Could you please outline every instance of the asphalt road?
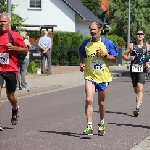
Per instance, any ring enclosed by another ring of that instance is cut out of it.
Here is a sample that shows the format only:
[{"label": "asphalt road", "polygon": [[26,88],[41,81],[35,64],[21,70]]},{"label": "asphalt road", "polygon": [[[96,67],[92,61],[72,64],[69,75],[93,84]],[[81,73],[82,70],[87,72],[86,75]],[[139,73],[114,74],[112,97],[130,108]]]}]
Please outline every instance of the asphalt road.
[{"label": "asphalt road", "polygon": [[0,133],[0,150],[129,150],[145,138],[150,135],[150,113],[149,109],[150,103],[149,97],[150,93],[150,89],[149,82],[147,82],[144,88],[144,96],[143,103],[140,109],[140,114],[137,118],[132,116],[132,112],[135,107],[135,95],[134,95],[130,79],[129,77],[119,77],[121,78],[114,79],[112,83],[109,85],[107,99],[106,101],[107,107],[105,118],[106,134],[102,137],[97,136],[97,125],[99,118],[98,108],[97,103],[97,94],[95,94],[94,102],[93,106],[94,106],[93,120],[94,136],[86,136],[82,134],[83,131],[86,126],[86,120],[84,112],[84,103],[85,97],[84,90],[84,86],[75,87],[32,96],[19,99],[20,112],[19,114],[20,118],[20,122],[16,126],[12,126],[10,123],[11,107],[8,101],[2,102],[2,119],[1,121],[4,127],[4,131]]}]

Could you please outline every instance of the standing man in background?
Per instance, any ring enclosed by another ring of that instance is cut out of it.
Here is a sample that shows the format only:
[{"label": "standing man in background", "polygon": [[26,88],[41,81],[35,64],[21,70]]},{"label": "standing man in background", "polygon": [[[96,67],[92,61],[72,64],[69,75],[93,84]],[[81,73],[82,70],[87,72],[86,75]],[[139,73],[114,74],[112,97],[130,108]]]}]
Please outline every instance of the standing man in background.
[{"label": "standing man in background", "polygon": [[52,38],[48,37],[48,31],[44,30],[43,32],[42,30],[42,36],[39,41],[38,44],[40,50],[41,56],[41,73],[44,74],[46,73],[46,69],[45,64],[46,59],[47,59],[48,67],[48,74],[52,73],[51,72],[50,68],[51,70],[51,39]]}]

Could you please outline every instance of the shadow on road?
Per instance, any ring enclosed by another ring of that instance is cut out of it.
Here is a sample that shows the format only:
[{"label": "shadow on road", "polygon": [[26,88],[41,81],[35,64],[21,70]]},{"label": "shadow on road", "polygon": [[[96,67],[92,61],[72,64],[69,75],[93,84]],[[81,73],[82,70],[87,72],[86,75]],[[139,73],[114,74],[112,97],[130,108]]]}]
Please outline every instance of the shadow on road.
[{"label": "shadow on road", "polygon": [[[80,134],[69,132],[62,132],[54,131],[50,131],[40,130],[39,132],[47,133],[51,133],[61,135],[63,135],[75,137],[79,137],[81,139],[91,139],[91,136],[86,135],[82,134]],[[96,135],[95,133],[94,135]]]},{"label": "shadow on road", "polygon": [[116,112],[110,111],[106,111],[106,113],[111,113],[120,114],[128,116],[133,117],[132,115],[122,112]]},{"label": "shadow on road", "polygon": [[75,133],[68,132],[64,132],[50,131],[43,131],[45,130],[41,131],[40,129],[39,133],[40,132],[53,133],[63,135],[71,136],[76,137],[80,137],[79,134]]},{"label": "shadow on road", "polygon": [[3,127],[3,129],[13,129],[15,128],[7,127]]},{"label": "shadow on road", "polygon": [[150,92],[150,91],[144,91],[146,92]]},{"label": "shadow on road", "polygon": [[125,126],[138,127],[143,128],[150,129],[150,126],[137,125],[131,124],[123,124],[111,123],[107,123],[110,124],[114,124],[118,126]]},{"label": "shadow on road", "polygon": [[145,91],[143,92],[147,93],[149,96],[150,94],[149,95],[150,91]]},{"label": "shadow on road", "polygon": [[[109,113],[120,114],[128,116],[133,117],[132,115],[122,112],[115,112],[111,111],[107,111],[104,113]],[[95,112],[99,113],[99,111],[92,111]]]}]

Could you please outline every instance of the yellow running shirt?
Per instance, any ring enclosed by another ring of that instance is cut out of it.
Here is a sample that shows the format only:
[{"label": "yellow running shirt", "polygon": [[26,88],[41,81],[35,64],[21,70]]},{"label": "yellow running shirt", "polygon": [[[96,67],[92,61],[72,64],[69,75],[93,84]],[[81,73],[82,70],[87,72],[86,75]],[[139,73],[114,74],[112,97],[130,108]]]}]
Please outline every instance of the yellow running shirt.
[{"label": "yellow running shirt", "polygon": [[109,82],[112,81],[112,77],[109,71],[109,61],[108,61],[104,58],[99,56],[98,58],[96,55],[96,50],[100,48],[102,49],[105,54],[108,54],[108,52],[106,48],[106,47],[103,42],[99,41],[97,42],[93,42],[89,41],[85,47],[85,50],[87,58],[85,59],[86,61],[85,63],[84,78],[88,80],[91,80],[97,83]]}]

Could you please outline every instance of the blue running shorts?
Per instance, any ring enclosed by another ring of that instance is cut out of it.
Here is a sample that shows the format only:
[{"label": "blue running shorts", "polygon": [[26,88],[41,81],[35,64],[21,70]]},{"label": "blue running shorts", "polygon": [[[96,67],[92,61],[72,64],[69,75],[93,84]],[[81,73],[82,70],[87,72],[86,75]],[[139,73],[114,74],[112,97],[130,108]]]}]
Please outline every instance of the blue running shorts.
[{"label": "blue running shorts", "polygon": [[109,82],[97,83],[91,80],[87,80],[90,81],[94,86],[95,84],[95,92],[97,92],[104,91],[107,87],[109,84]]}]

